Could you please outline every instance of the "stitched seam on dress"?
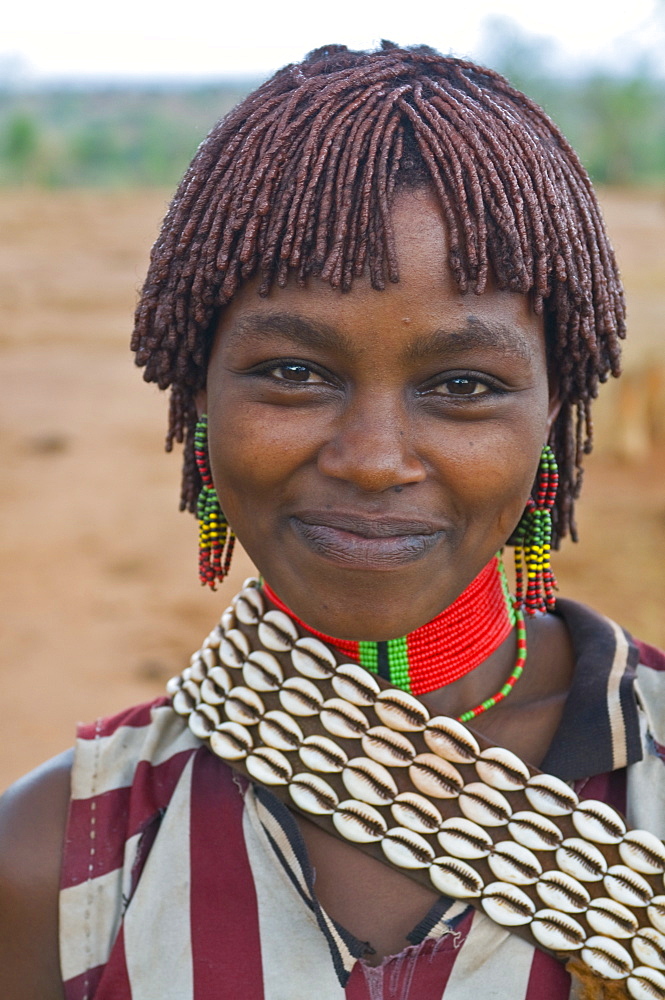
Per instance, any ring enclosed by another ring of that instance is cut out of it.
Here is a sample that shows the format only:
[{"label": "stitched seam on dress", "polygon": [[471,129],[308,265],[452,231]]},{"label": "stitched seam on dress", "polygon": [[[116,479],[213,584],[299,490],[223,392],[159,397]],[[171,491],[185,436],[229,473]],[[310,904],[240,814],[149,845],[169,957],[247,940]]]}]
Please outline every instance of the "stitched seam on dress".
[{"label": "stitched seam on dress", "polygon": [[86,947],[86,968],[84,984],[84,995],[83,1000],[89,1000],[90,976],[92,960],[92,935],[91,922],[94,898],[93,883],[94,860],[96,852],[96,800],[101,741],[101,718],[95,722],[95,733],[94,737],[95,749],[90,792],[90,813],[87,888],[87,906],[84,916],[84,920]]}]

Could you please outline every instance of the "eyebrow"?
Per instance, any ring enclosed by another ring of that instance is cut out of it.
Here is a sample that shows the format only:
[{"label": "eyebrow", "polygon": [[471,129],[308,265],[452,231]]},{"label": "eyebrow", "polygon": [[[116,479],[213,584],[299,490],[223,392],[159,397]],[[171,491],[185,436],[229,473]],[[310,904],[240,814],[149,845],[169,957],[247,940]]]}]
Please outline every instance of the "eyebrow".
[{"label": "eyebrow", "polygon": [[254,341],[258,343],[269,335],[280,334],[303,347],[340,350],[350,354],[355,353],[357,348],[351,339],[325,322],[310,319],[298,314],[272,312],[251,314],[239,318],[227,334],[233,340]]},{"label": "eyebrow", "polygon": [[492,349],[508,355],[515,355],[528,362],[533,355],[533,346],[530,338],[517,327],[498,322],[492,323],[472,315],[467,318],[467,325],[456,330],[447,330],[439,329],[426,336],[417,339],[408,349],[407,356],[410,361],[419,361],[436,354],[446,354],[465,353],[478,349]]},{"label": "eyebrow", "polygon": [[[492,323],[470,314],[465,325],[457,329],[437,329],[428,334],[415,338],[405,351],[405,360],[413,362],[425,360],[433,356],[467,353],[479,349],[490,349],[528,361],[533,354],[530,338],[517,327],[498,322]],[[296,313],[260,312],[239,317],[226,335],[232,340],[253,341],[259,343],[271,335],[278,334],[305,348],[315,348],[340,351],[349,355],[357,354],[358,344],[334,327],[322,321],[308,318]]]}]

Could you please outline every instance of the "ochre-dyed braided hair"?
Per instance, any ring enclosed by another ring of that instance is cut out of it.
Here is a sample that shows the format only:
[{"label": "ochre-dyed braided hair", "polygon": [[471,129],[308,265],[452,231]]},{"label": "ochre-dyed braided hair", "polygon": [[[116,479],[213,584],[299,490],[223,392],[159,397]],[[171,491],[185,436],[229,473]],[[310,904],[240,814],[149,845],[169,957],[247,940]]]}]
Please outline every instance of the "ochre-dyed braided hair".
[{"label": "ochre-dyed braided hair", "polygon": [[302,63],[286,66],[227,115],[202,143],[176,193],[155,246],[137,311],[132,347],[147,380],[172,389],[167,449],[176,441],[186,444],[180,509],[195,511],[200,479],[194,458],[195,394],[204,384],[208,357],[219,314],[244,281],[258,275],[261,295],[274,285],[315,276],[346,292],[366,272],[376,290],[400,278],[390,209],[397,189],[430,184],[440,201],[449,231],[448,265],[461,291],[482,294],[491,269],[500,288],[530,295],[536,312],[544,314],[550,362],[563,404],[549,439],[560,466],[560,485],[554,517],[555,542],[568,532],[575,538],[573,503],[580,490],[582,455],[591,449],[590,403],[602,380],[619,373],[620,340],[625,332],[623,294],[613,254],[589,179],[572,148],[543,111],[494,72],[422,47],[402,49],[385,42],[377,52],[356,52],[335,44],[313,51]]}]

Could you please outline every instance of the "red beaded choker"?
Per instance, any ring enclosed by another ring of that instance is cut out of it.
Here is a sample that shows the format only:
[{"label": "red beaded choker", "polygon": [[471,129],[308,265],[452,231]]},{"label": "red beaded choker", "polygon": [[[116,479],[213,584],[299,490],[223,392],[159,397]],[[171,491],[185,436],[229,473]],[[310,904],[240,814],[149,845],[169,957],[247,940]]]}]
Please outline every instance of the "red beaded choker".
[{"label": "red beaded choker", "polygon": [[264,593],[279,609],[288,614],[302,627],[338,650],[343,656],[355,661],[399,687],[416,695],[424,694],[451,683],[464,676],[487,659],[507,637],[516,621],[516,617],[501,560],[495,556],[455,601],[435,618],[404,637],[383,642],[350,641],[330,637],[311,628],[294,615],[267,584],[263,584]]}]

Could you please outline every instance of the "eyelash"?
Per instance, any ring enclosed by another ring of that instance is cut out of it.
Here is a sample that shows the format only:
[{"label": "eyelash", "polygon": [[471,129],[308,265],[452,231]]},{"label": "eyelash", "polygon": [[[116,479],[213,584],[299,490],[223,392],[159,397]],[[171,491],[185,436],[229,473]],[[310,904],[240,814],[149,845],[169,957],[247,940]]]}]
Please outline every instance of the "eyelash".
[{"label": "eyelash", "polygon": [[[494,395],[501,395],[506,391],[501,385],[484,374],[465,371],[431,383],[419,391],[419,395],[426,396],[438,395],[445,398],[459,400],[472,399],[477,400]],[[283,359],[276,363],[272,362],[252,371],[250,374],[274,382],[289,390],[314,385],[330,386],[340,384],[328,373],[318,369],[313,364],[293,359]],[[436,393],[438,388],[454,382],[466,382],[485,387],[483,392],[459,393]],[[275,373],[281,369],[299,368],[319,377],[322,381],[318,382],[303,381],[277,377]]]}]

